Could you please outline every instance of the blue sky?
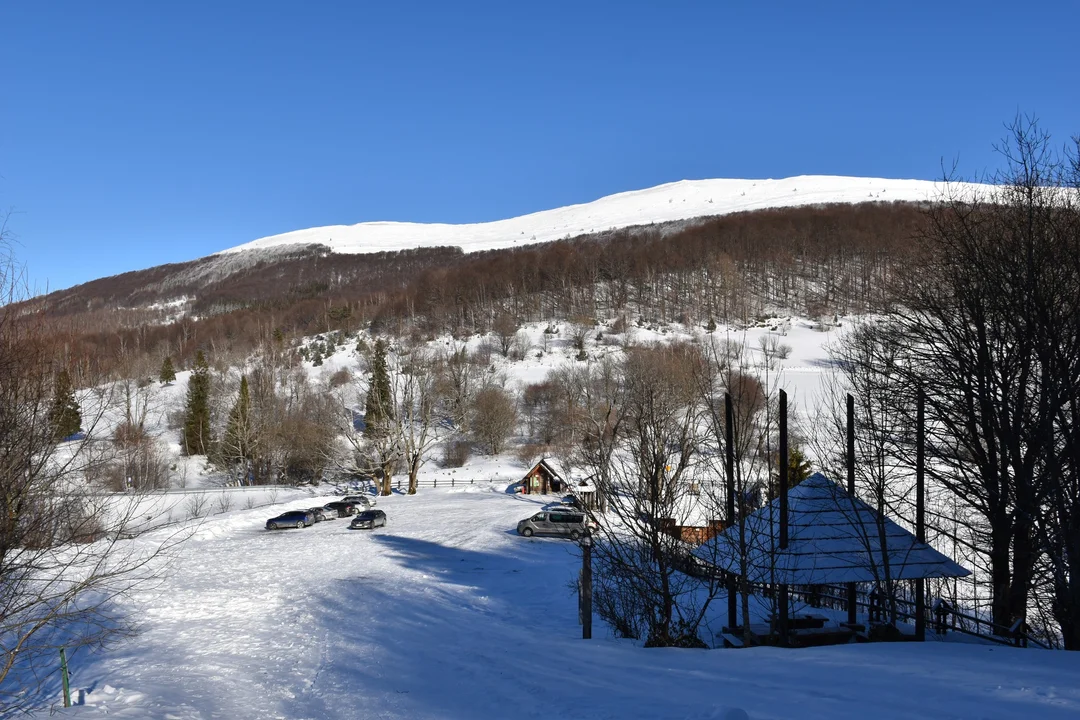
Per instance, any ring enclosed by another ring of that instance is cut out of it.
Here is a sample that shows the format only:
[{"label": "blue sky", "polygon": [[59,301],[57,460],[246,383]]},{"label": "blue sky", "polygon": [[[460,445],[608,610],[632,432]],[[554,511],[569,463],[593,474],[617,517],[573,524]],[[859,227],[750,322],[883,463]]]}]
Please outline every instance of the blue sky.
[{"label": "blue sky", "polygon": [[0,68],[0,208],[15,210],[7,225],[18,237],[17,253],[37,289],[56,289],[118,272],[195,258],[259,237],[317,225],[380,220],[475,222],[504,218],[685,178],[839,174],[930,179],[955,158],[966,176],[995,167],[992,145],[1017,110],[1035,114],[1060,141],[1080,130],[1075,32],[1080,16],[1077,0],[1023,4],[990,2],[558,2],[208,2],[105,2],[5,2],[0,7]]}]

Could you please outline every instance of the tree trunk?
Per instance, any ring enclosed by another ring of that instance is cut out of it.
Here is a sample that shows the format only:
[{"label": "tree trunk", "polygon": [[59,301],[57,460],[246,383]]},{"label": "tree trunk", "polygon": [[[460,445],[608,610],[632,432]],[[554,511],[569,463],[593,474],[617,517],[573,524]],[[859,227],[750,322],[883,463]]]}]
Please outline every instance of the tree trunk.
[{"label": "tree trunk", "polygon": [[417,493],[419,462],[419,454],[410,459],[409,470],[409,474],[408,495],[414,495]]},{"label": "tree trunk", "polygon": [[1007,627],[1011,624],[1010,593],[1011,581],[1009,535],[1002,526],[996,522],[991,532],[990,564],[991,562],[992,608],[993,622]]},{"label": "tree trunk", "polygon": [[1012,574],[1012,581],[1009,587],[1008,604],[1010,617],[1008,627],[1017,619],[1027,617],[1027,604],[1032,578],[1035,551],[1033,547],[1032,530],[1028,521],[1022,522],[1018,520],[1014,526]]},{"label": "tree trunk", "polygon": [[388,496],[392,494],[392,462],[387,461],[382,464],[382,474],[380,496]]}]

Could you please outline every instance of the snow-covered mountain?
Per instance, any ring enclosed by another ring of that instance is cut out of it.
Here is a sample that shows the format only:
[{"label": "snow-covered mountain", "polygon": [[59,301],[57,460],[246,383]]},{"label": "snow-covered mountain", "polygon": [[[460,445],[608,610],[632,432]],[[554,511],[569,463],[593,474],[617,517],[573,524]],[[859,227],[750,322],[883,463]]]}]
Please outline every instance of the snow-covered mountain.
[{"label": "snow-covered mountain", "polygon": [[626,227],[763,209],[834,203],[888,202],[895,201],[924,202],[941,196],[942,183],[920,180],[899,180],[829,176],[800,176],[783,179],[750,180],[730,179],[685,180],[636,191],[620,193],[589,202],[493,222],[470,224],[428,224],[401,222],[368,222],[352,225],[336,225],[300,230],[258,239],[223,251],[229,253],[286,246],[318,244],[328,246],[333,252],[354,254],[442,246],[460,247],[468,253],[550,241]]}]

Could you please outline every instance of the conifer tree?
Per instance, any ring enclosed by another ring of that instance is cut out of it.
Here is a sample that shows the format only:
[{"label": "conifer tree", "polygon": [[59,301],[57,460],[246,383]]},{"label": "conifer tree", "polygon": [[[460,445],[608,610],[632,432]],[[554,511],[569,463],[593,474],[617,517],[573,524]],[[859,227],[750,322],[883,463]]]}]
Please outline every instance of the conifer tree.
[{"label": "conifer tree", "polygon": [[386,433],[388,424],[393,418],[392,397],[386,357],[387,349],[385,342],[380,338],[375,344],[371,368],[371,377],[366,400],[365,413],[365,428],[364,433],[369,437],[377,437]]},{"label": "conifer tree", "polygon": [[60,441],[79,432],[81,428],[81,412],[80,407],[75,397],[69,374],[66,370],[61,370],[58,374],[55,381],[53,402],[50,412],[50,420],[55,441]]},{"label": "conifer tree", "polygon": [[203,352],[198,350],[195,363],[189,382],[185,418],[183,429],[182,444],[185,453],[189,455],[196,454],[205,454],[211,446],[210,410],[209,405],[210,380],[209,367]]},{"label": "conifer tree", "polygon": [[166,357],[163,361],[159,375],[159,380],[163,385],[172,383],[176,378],[175,370],[170,357]]},{"label": "conifer tree", "polygon": [[231,464],[246,462],[253,458],[253,445],[251,419],[251,403],[248,382],[245,374],[241,379],[238,397],[236,402],[230,413],[221,449],[221,454],[224,460]]}]

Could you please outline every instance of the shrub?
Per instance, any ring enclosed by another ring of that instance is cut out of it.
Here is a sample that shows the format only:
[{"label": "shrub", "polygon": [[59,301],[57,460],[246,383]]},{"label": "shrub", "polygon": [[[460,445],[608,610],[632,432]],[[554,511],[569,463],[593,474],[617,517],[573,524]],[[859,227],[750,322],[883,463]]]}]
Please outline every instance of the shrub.
[{"label": "shrub", "polygon": [[464,439],[450,440],[444,447],[443,466],[449,468],[463,467],[471,455],[472,449],[472,443]]},{"label": "shrub", "polygon": [[328,382],[331,389],[346,385],[352,382],[353,378],[352,374],[348,368],[341,368],[331,375]]}]

